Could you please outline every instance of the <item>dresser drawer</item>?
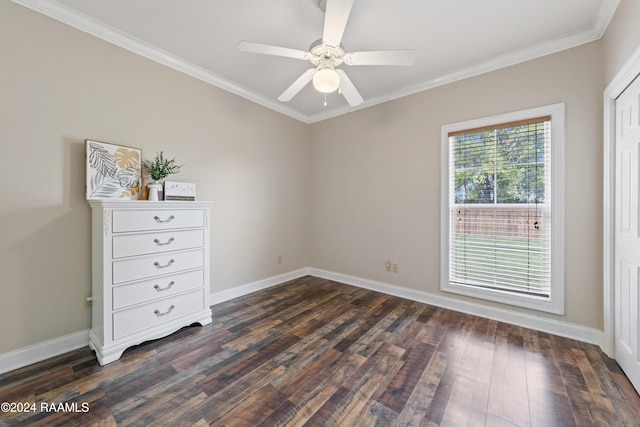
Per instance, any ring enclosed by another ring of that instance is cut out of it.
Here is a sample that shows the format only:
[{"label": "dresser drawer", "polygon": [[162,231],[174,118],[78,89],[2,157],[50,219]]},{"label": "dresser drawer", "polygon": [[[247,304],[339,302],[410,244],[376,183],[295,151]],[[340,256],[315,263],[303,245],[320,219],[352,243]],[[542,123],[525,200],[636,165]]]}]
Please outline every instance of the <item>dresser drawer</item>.
[{"label": "dresser drawer", "polygon": [[197,270],[175,275],[163,276],[153,279],[126,285],[117,286],[113,287],[113,309],[117,310],[125,307],[147,302],[166,297],[194,289],[203,288],[204,284],[204,270]]},{"label": "dresser drawer", "polygon": [[147,329],[152,328],[204,309],[203,304],[203,290],[199,290],[193,292],[187,293],[156,301],[136,307],[113,313],[113,340],[118,339]]},{"label": "dresser drawer", "polygon": [[118,260],[113,262],[113,284],[137,280],[174,273],[191,269],[199,268],[204,266],[204,249],[176,252],[170,252],[159,254],[135,258]]},{"label": "dresser drawer", "polygon": [[161,230],[180,228],[201,227],[204,225],[204,214],[202,210],[176,209],[152,209],[148,210],[113,210],[113,224],[112,229],[114,233],[134,231]]},{"label": "dresser drawer", "polygon": [[204,230],[200,229],[193,230],[177,230],[143,234],[123,235],[113,235],[113,258],[118,258],[139,255],[151,254],[176,250],[180,250],[201,247],[204,245]]}]

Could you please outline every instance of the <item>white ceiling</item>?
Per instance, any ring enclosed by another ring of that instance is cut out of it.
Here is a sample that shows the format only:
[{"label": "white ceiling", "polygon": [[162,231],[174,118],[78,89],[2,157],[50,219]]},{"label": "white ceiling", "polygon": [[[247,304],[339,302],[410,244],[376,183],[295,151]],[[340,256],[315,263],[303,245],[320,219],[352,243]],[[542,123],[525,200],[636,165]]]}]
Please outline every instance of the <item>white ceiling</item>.
[{"label": "white ceiling", "polygon": [[[338,93],[328,95],[326,108],[323,96],[308,85],[288,103],[278,102],[277,97],[311,65],[307,62],[295,59],[241,52],[237,48],[238,42],[245,40],[307,51],[310,44],[322,36],[324,16],[316,0],[13,0],[13,1],[140,54],[307,123],[354,111]],[[415,49],[419,57],[414,66],[340,66],[348,75],[365,100],[361,108],[596,40],[602,36],[620,0],[355,0],[342,40],[345,51]]]}]

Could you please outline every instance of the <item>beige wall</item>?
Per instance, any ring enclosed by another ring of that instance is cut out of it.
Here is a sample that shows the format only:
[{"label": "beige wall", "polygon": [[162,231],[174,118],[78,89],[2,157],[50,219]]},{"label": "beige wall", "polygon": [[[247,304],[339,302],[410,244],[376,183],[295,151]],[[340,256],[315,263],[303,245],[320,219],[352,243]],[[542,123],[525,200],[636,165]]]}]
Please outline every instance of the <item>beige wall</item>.
[{"label": "beige wall", "polygon": [[640,48],[640,1],[636,0],[622,0],[602,39],[604,44],[604,80],[605,86],[610,83],[617,73],[634,51]]},{"label": "beige wall", "polygon": [[[601,41],[420,93],[312,125],[311,170],[311,263],[315,267],[458,299],[466,298],[439,292],[440,255],[440,128],[445,124],[562,102],[566,103],[566,316],[536,314],[598,329],[603,328],[602,291],[602,52]],[[399,264],[399,274],[385,272],[387,258]]]},{"label": "beige wall", "polygon": [[[90,209],[84,198],[84,138],[142,148],[145,159],[162,150],[186,165],[174,179],[196,182],[199,200],[212,200],[212,292],[222,290],[308,266],[308,188],[309,126],[155,63],[5,0],[0,2],[0,133],[2,194],[0,204],[0,354],[90,328],[90,310],[84,307],[83,298],[90,293]],[[278,255],[283,257],[282,265],[275,263]]]}]

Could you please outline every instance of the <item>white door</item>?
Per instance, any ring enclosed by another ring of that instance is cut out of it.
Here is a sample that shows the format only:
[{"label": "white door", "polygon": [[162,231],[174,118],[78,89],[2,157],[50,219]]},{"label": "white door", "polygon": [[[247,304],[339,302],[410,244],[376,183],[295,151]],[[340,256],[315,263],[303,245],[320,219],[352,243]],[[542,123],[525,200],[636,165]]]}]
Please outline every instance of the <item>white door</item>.
[{"label": "white door", "polygon": [[616,143],[615,216],[615,357],[636,389],[640,392],[640,318],[638,313],[640,308],[640,222],[639,208],[640,190],[639,180],[640,154],[640,78],[636,78],[634,82],[624,91],[616,101]]}]

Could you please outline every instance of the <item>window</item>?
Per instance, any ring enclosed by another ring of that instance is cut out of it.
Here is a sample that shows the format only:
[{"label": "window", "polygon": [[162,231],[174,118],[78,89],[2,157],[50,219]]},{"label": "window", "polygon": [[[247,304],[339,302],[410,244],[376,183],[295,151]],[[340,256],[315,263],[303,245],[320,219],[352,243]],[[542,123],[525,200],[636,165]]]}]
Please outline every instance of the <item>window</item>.
[{"label": "window", "polygon": [[564,103],[482,119],[442,126],[443,175],[442,196],[442,290],[555,313],[562,313],[564,304],[563,275],[563,193]]}]

